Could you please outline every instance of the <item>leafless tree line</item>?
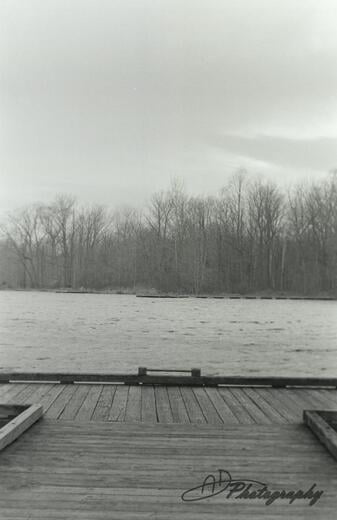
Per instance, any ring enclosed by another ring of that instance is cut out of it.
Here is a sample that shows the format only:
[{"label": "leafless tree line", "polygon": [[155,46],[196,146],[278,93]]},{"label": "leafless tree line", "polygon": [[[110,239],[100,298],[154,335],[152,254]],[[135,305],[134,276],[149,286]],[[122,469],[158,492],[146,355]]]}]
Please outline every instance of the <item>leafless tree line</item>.
[{"label": "leafless tree line", "polygon": [[337,172],[333,172],[323,180],[309,186],[297,185],[285,193],[275,184],[259,179],[249,180],[245,172],[239,171],[216,197],[190,197],[176,180],[167,191],[153,195],[149,204],[142,212],[132,209],[112,212],[101,206],[81,208],[71,196],[58,196],[51,204],[35,205],[14,213],[2,227],[3,235],[1,246],[2,265],[1,276],[3,285],[32,288],[139,289],[147,288],[167,292],[192,293],[214,293],[271,291],[311,294],[337,292]]}]

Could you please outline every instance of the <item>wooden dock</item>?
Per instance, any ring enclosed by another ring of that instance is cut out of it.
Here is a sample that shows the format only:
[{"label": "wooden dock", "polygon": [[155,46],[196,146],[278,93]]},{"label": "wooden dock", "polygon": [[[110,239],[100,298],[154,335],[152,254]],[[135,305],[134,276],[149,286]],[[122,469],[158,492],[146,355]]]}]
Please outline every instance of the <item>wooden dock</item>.
[{"label": "wooden dock", "polygon": [[[303,409],[337,410],[337,390],[324,388],[286,388],[220,387],[173,385],[22,383],[0,384],[0,403],[42,404],[46,415],[0,454],[0,520],[78,520],[179,520],[215,520],[308,519],[335,520],[337,504],[337,464],[302,421]],[[270,490],[308,490],[313,484],[324,493],[315,505],[310,506],[307,500],[297,500],[293,504],[281,499],[268,506],[261,500],[239,500],[222,493],[209,499],[193,502],[184,502],[181,495],[190,488],[201,486],[207,474],[216,474],[219,469],[229,471],[234,479],[253,479],[266,484]]]},{"label": "wooden dock", "polygon": [[46,418],[58,420],[84,421],[162,423],[227,425],[282,424],[301,424],[303,409],[337,409],[337,389],[304,388],[209,387],[150,385],[106,384],[83,384],[8,383],[0,385],[0,402],[4,404],[42,404]]}]

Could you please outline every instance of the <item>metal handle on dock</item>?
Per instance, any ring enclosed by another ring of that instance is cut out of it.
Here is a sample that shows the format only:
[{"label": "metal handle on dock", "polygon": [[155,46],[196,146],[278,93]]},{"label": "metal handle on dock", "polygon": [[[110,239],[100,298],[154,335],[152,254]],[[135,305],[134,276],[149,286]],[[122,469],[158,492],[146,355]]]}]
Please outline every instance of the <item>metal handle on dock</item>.
[{"label": "metal handle on dock", "polygon": [[148,375],[148,372],[156,372],[177,373],[190,373],[191,377],[201,377],[201,369],[197,368],[193,368],[189,370],[185,370],[165,369],[159,369],[143,367],[139,367],[138,370],[138,376],[144,376]]}]

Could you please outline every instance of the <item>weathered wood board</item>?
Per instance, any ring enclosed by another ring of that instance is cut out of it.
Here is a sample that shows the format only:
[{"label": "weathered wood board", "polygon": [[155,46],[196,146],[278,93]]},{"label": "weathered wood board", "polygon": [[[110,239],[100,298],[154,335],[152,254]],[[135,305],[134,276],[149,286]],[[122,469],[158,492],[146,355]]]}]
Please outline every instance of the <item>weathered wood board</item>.
[{"label": "weathered wood board", "polygon": [[337,411],[321,411],[315,410],[311,411],[305,410],[303,414],[303,419],[306,424],[337,461]]},{"label": "weathered wood board", "polygon": [[[25,431],[37,421],[42,416],[43,412],[42,406],[34,404],[28,407],[8,405],[8,410],[9,414],[13,414],[13,412],[17,412],[13,418],[3,426],[0,430],[0,451],[13,442]],[[1,414],[5,413],[6,406],[2,405],[0,407]]]},{"label": "weathered wood board", "polygon": [[[304,425],[215,425],[119,423],[59,421],[46,419],[38,423],[0,454],[0,520],[44,519],[53,520],[143,520],[147,519],[166,520],[275,520],[288,519],[335,520],[337,505],[337,463]],[[232,479],[255,480],[266,485],[270,490],[307,491],[316,483],[316,490],[324,492],[311,507],[309,499],[299,499],[290,504],[288,500],[278,499],[267,507],[266,500],[249,499],[239,500],[224,493],[195,502],[184,502],[181,495],[189,489],[200,486],[208,474],[218,475],[219,468],[230,472]]]},{"label": "weathered wood board", "polygon": [[303,409],[312,409],[337,410],[337,391],[333,389],[295,389],[269,388],[205,387],[141,385],[87,384],[73,384],[69,385],[40,383],[13,383],[0,385],[0,394],[3,403],[22,405],[29,403],[41,404],[46,417],[59,420],[92,421],[103,421],[198,424],[207,423],[231,425],[236,424],[250,425],[259,424],[273,424],[302,423]]}]

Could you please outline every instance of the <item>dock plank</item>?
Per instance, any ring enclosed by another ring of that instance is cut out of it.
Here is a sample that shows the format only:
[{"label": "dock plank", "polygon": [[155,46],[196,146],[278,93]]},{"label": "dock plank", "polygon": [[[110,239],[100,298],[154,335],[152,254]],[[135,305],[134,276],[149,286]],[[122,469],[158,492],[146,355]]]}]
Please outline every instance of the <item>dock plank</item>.
[{"label": "dock plank", "polygon": [[40,403],[46,395],[50,391],[56,386],[58,385],[52,383],[50,384],[34,384],[33,388],[33,392],[27,397],[24,399],[23,404],[40,404]]},{"label": "dock plank", "polygon": [[141,387],[138,385],[133,385],[129,387],[128,401],[127,399],[125,418],[125,422],[139,422],[141,419]]},{"label": "dock plank", "polygon": [[86,385],[76,385],[75,391],[73,393],[58,418],[60,419],[67,420],[75,419],[75,418],[87,395],[90,388]]},{"label": "dock plank", "polygon": [[218,414],[222,420],[226,424],[240,424],[237,418],[230,408],[221,396],[217,388],[205,387],[205,390],[209,398],[212,402]]},{"label": "dock plank", "polygon": [[111,408],[109,414],[108,421],[124,421],[126,410],[126,405],[128,397],[129,387],[128,385],[118,385],[115,392]]},{"label": "dock plank", "polygon": [[156,423],[158,420],[157,416],[155,398],[154,387],[151,385],[143,385],[141,388],[141,421],[143,422]]},{"label": "dock plank", "polygon": [[26,387],[22,389],[21,390],[18,394],[16,394],[15,400],[17,404],[23,404],[28,401],[30,397],[33,393],[35,388],[35,385],[31,384],[32,385],[26,385]]},{"label": "dock plank", "polygon": [[298,406],[298,408],[301,412],[305,409],[313,409],[317,407],[317,401],[312,396],[308,395],[307,391],[297,390],[299,389],[294,388],[289,392],[288,396],[289,400]]},{"label": "dock plank", "polygon": [[167,387],[173,421],[175,423],[189,423],[190,419],[185,404],[180,387],[176,386]]},{"label": "dock plank", "polygon": [[337,409],[337,402],[332,400],[329,395],[327,395],[316,390],[308,389],[306,393],[316,404],[317,402],[317,406],[321,407],[322,409],[331,410]]},{"label": "dock plank", "polygon": [[22,392],[30,386],[26,383],[20,383],[16,384],[12,384],[6,385],[6,389],[2,392],[1,397],[1,402],[4,403],[15,403],[15,402],[19,397],[21,392]]},{"label": "dock plank", "polygon": [[230,388],[219,388],[219,393],[226,403],[230,408],[238,419],[239,424],[245,425],[251,424],[255,424],[255,422],[251,416],[231,392]]},{"label": "dock plank", "polygon": [[91,420],[97,405],[99,397],[102,391],[102,385],[89,385],[88,390],[83,402],[76,415],[74,420],[81,421],[86,421]]},{"label": "dock plank", "polygon": [[63,410],[67,404],[70,400],[76,390],[75,385],[64,385],[61,391],[50,406],[48,410],[45,411],[46,416],[50,418],[57,419],[61,415]]},{"label": "dock plank", "polygon": [[317,390],[317,393],[324,398],[325,401],[331,403],[337,407],[337,392],[336,390],[332,390],[321,389]]},{"label": "dock plank", "polygon": [[0,384],[0,402],[4,395],[5,397],[8,391],[13,385],[9,383],[5,383],[7,384]]},{"label": "dock plank", "polygon": [[331,406],[335,409],[337,410],[337,390],[336,392],[332,392],[327,390],[323,390],[321,391],[317,390],[316,393],[317,397],[323,401],[327,406]]},{"label": "dock plank", "polygon": [[93,421],[108,421],[110,410],[112,406],[114,395],[116,391],[116,385],[103,385],[101,392],[99,394],[95,408],[91,417]]},{"label": "dock plank", "polygon": [[168,394],[167,387],[163,386],[154,386],[155,394],[156,408],[157,412],[158,422],[167,423],[173,423],[173,418],[169,399]]},{"label": "dock plank", "polygon": [[48,390],[43,396],[37,399],[38,403],[42,405],[45,414],[49,409],[50,407],[55,401],[65,388],[65,385],[60,384],[56,384],[51,387]]},{"label": "dock plank", "polygon": [[267,388],[256,388],[255,391],[279,413],[284,418],[285,422],[290,423],[295,422],[298,415],[297,411],[294,412],[291,408],[288,407],[284,399],[282,400],[275,391]]},{"label": "dock plank", "polygon": [[270,405],[267,399],[266,401],[263,397],[259,392],[257,392],[255,388],[244,388],[243,391],[254,403],[263,413],[265,415],[269,418],[272,423],[286,423],[287,421],[275,406]]},{"label": "dock plank", "polygon": [[255,423],[262,424],[270,424],[271,422],[270,418],[257,406],[255,402],[254,402],[245,394],[241,388],[231,388],[231,392],[237,399],[240,404],[248,413],[251,416]]},{"label": "dock plank", "polygon": [[195,396],[191,387],[180,387],[181,394],[184,401],[189,418],[191,423],[201,424],[206,423],[206,419],[200,406],[198,401]]},{"label": "dock plank", "polygon": [[215,407],[209,397],[204,388],[200,387],[194,387],[193,391],[199,404],[206,419],[207,423],[212,424],[222,424],[223,422]]},{"label": "dock plank", "polygon": [[296,418],[295,422],[299,422],[302,421],[303,405],[297,401],[291,398],[292,389],[273,389],[271,394],[282,402],[283,406],[287,408]]}]

